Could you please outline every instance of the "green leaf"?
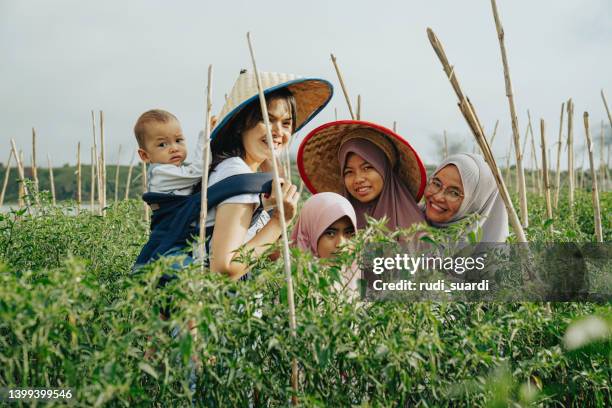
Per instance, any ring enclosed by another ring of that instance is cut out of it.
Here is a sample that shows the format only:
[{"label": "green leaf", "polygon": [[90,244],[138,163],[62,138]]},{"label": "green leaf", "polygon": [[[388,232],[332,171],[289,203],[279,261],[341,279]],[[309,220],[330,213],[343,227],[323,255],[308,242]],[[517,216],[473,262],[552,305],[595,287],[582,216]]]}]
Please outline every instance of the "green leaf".
[{"label": "green leaf", "polygon": [[158,379],[158,375],[154,369],[149,364],[142,362],[138,364],[139,369],[143,371],[151,376],[155,379],[157,380]]}]

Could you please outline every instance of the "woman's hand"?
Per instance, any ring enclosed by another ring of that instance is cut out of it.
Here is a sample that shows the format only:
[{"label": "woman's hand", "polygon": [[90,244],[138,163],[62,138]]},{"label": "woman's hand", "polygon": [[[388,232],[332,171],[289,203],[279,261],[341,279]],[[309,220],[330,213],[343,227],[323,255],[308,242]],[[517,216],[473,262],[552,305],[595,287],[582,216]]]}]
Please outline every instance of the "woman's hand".
[{"label": "woman's hand", "polygon": [[[281,190],[283,198],[283,206],[285,218],[285,222],[290,222],[296,214],[297,210],[297,203],[298,203],[300,194],[299,194],[296,186],[280,178],[281,184]],[[269,200],[274,204],[276,204],[276,198],[277,194],[276,192],[275,185],[273,182],[272,194]],[[275,211],[272,218],[279,220],[280,215],[280,211]]]}]

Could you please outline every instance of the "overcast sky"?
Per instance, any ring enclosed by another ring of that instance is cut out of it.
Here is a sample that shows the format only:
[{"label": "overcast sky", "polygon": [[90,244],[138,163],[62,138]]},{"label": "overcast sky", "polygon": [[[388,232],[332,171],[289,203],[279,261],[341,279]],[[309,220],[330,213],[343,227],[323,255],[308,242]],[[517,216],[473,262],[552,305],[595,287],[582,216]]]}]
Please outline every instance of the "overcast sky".
[{"label": "overcast sky", "polygon": [[[455,96],[427,39],[426,28],[431,27],[441,40],[463,88],[474,105],[488,134],[498,118],[501,124],[493,147],[498,156],[505,156],[511,132],[499,47],[489,1],[275,1],[16,1],[0,0],[0,162],[5,162],[9,152],[9,140],[14,137],[29,163],[32,125],[37,129],[39,158],[49,152],[55,165],[76,162],[76,141],[82,141],[84,161],[89,163],[89,149],[92,143],[90,110],[104,110],[106,121],[106,146],[109,163],[115,162],[119,145],[123,146],[121,161],[127,164],[136,147],[132,127],[140,112],[157,107],[169,110],[180,119],[191,150],[204,120],[205,75],[208,64],[214,64],[213,113],[221,109],[224,94],[229,92],[241,68],[251,68],[245,33],[252,33],[259,69],[326,78],[335,85],[335,96],[325,110],[297,135],[299,139],[315,126],[334,119],[334,107],[341,119],[349,115],[329,54],[335,53],[353,101],[361,93],[363,101],[362,118],[391,127],[396,120],[399,131],[431,165],[439,160],[441,134],[446,128],[450,141],[473,141],[457,106]],[[600,95],[602,87],[612,104],[612,0],[497,0],[504,28],[521,134],[527,125],[527,108],[536,122],[542,116],[548,123],[548,141],[557,140],[560,104],[571,96],[575,103],[575,138],[580,145],[584,140],[582,112],[589,110],[594,134],[599,137],[600,120],[607,119]]]}]

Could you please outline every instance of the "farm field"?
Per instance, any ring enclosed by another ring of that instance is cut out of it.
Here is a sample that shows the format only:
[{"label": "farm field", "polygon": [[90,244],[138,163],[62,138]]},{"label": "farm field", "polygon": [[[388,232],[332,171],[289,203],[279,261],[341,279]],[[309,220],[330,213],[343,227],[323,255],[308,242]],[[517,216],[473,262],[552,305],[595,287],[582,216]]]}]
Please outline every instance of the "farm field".
[{"label": "farm field", "polygon": [[[298,331],[295,341],[289,335],[282,262],[254,261],[252,279],[234,284],[215,274],[201,273],[198,266],[180,271],[180,279],[160,292],[155,286],[162,273],[174,273],[169,261],[160,261],[140,274],[131,274],[131,265],[148,235],[140,200],[127,200],[107,207],[104,217],[86,211],[77,216],[67,215],[65,205],[51,207],[44,194],[34,216],[24,209],[0,215],[0,387],[72,387],[76,406],[190,406],[189,377],[195,372],[197,406],[283,406],[292,398],[289,377],[292,357],[298,359],[300,370],[298,401],[306,406],[529,406],[609,406],[612,399],[611,345],[612,309],[611,304],[575,303],[363,303],[340,296],[332,289],[342,264],[351,265],[351,255],[341,257],[337,264],[325,264],[298,252],[293,253]],[[534,194],[529,195],[530,226],[526,231],[530,241],[594,242],[591,193],[576,191],[575,221],[570,221],[564,190],[553,232],[549,230],[543,198]],[[601,194],[605,242],[612,240],[612,193]],[[161,306],[172,310],[170,321],[158,318]],[[187,329],[187,321],[194,321],[198,332]],[[356,242],[367,238],[359,233]]]}]

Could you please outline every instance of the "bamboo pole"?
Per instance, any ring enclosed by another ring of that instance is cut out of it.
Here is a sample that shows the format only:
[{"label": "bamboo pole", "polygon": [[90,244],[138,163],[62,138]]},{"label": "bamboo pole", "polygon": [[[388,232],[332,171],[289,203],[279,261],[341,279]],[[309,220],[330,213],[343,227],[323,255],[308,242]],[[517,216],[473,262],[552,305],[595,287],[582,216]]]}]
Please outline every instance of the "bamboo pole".
[{"label": "bamboo pole", "polygon": [[23,175],[20,179],[18,186],[18,204],[20,209],[26,205],[26,200],[25,198],[28,192],[27,188],[25,184],[25,171],[23,166],[24,160],[24,155],[22,149],[19,152],[20,161],[18,163],[18,167]]},{"label": "bamboo pole", "polygon": [[568,154],[568,173],[569,193],[568,197],[569,201],[570,214],[573,218],[574,194],[575,185],[574,172],[574,163],[573,140],[573,110],[574,108],[572,99],[570,98],[567,103],[568,125],[568,136],[567,140]]},{"label": "bamboo pole", "polygon": [[[547,215],[548,219],[552,219],[553,217],[550,188],[548,168],[548,164],[546,152],[545,124],[544,119],[540,119],[541,146],[542,156],[542,170],[544,189],[545,199],[546,203]],[[550,232],[552,232],[554,227],[550,223]]]},{"label": "bamboo pole", "polygon": [[601,95],[604,105],[609,121],[611,127],[612,129],[612,115],[608,106],[607,100],[604,93],[603,89],[601,89]]},{"label": "bamboo pole", "polygon": [[10,167],[13,154],[12,148],[9,152],[9,156],[7,162],[4,177],[2,189],[0,193],[0,208],[3,205],[6,191],[7,189],[11,167]]},{"label": "bamboo pole", "polygon": [[535,144],[531,118],[530,112],[531,111],[527,110],[528,119],[531,137],[531,142],[534,161],[535,169],[534,168],[535,173],[535,177],[537,181],[537,192],[540,196],[542,194],[541,177],[542,177],[538,163],[537,154],[537,150]]},{"label": "bamboo pole", "polygon": [[599,163],[600,183],[602,191],[605,191],[605,171],[604,152],[605,148],[604,131],[604,122],[605,121],[601,120],[600,141],[600,158]]},{"label": "bamboo pole", "polygon": [[554,207],[557,211],[558,206],[560,187],[561,182],[560,175],[560,169],[562,146],[562,135],[564,114],[565,106],[565,102],[563,102],[561,106],[560,118],[558,138],[557,151],[556,175],[555,192]]},{"label": "bamboo pole", "polygon": [[591,141],[589,125],[589,116],[588,112],[584,112],[583,119],[584,117],[585,134],[589,158],[590,167],[592,182],[592,195],[594,215],[595,233],[598,242],[603,242],[603,237],[600,206],[598,188],[593,155],[593,147]]},{"label": "bamboo pole", "polygon": [[338,120],[337,108],[334,108],[334,115],[335,121],[339,121]]},{"label": "bamboo pole", "polygon": [[115,177],[114,203],[115,201],[115,204],[118,200],[118,193],[120,166],[120,158],[122,146],[121,147],[121,143],[119,146],[117,159]]},{"label": "bamboo pole", "polygon": [[344,83],[343,77],[339,68],[337,62],[336,58],[333,53],[329,55],[331,55],[331,59],[335,69],[342,89],[347,103],[350,114],[352,120],[355,120],[355,114],[353,113],[353,109],[351,104],[349,95],[346,87]]},{"label": "bamboo pole", "polygon": [[37,172],[36,153],[36,132],[34,127],[32,127],[32,175],[34,186],[35,191],[38,192],[39,190],[39,181]]},{"label": "bamboo pole", "polygon": [[11,139],[11,146],[13,154],[16,160],[17,168],[20,179],[20,183],[22,186],[24,195],[29,193],[27,187],[24,183],[25,177],[25,173],[23,165],[23,152],[18,153],[15,143],[14,139]]},{"label": "bamboo pole", "polygon": [[80,142],[78,142],[77,147],[77,167],[76,171],[77,181],[77,215],[79,214],[81,210],[82,200],[82,190],[81,167],[81,146]]},{"label": "bamboo pole", "polygon": [[362,95],[358,94],[357,99],[357,109],[356,118],[357,120],[361,120],[361,96]]},{"label": "bamboo pole", "polygon": [[91,149],[91,177],[90,200],[90,208],[93,215],[95,208],[95,200],[96,182],[97,178],[96,169],[96,156],[95,149],[93,146]]},{"label": "bamboo pole", "polygon": [[506,95],[508,99],[510,111],[512,128],[515,146],[516,162],[516,167],[519,189],[519,199],[521,214],[522,225],[526,228],[529,224],[528,219],[528,211],[525,180],[522,157],[523,153],[520,149],[519,140],[518,120],[515,107],[513,91],[512,86],[504,41],[504,31],[499,17],[495,0],[491,0],[492,8],[501,52],[505,81]]},{"label": "bamboo pole", "polygon": [[50,188],[52,197],[52,205],[55,206],[56,204],[56,193],[54,181],[54,175],[53,168],[51,164],[50,156],[47,152],[47,158],[49,173]]},{"label": "bamboo pole", "polygon": [[444,144],[443,157],[445,160],[448,156],[448,146],[447,133],[446,129],[444,129],[443,134],[444,140]]},{"label": "bamboo pole", "polygon": [[104,115],[102,110],[99,111],[100,125],[100,145],[101,179],[101,183],[102,189],[100,190],[101,200],[101,214],[104,215],[103,209],[106,208],[107,202],[107,178],[105,154],[104,124]]},{"label": "bamboo pole", "polygon": [[506,160],[506,172],[505,176],[507,185],[511,185],[511,180],[510,163],[510,159],[511,157],[513,144],[512,143],[512,139],[511,137]]},{"label": "bamboo pole", "polygon": [[[141,171],[142,178],[142,182],[143,194],[147,192],[147,169],[146,164],[143,160],[142,162]],[[149,205],[145,202],[143,200],[144,208],[144,218],[145,222],[149,223]]]},{"label": "bamboo pole", "polygon": [[[207,211],[207,200],[208,178],[210,162],[210,144],[212,101],[212,84],[213,66],[209,64],[207,76],[207,86],[204,131],[204,139],[202,155],[202,164],[201,197],[199,243],[199,256],[201,260],[201,271],[204,272],[205,264],[205,239]],[[276,163],[276,159],[271,161]]]},{"label": "bamboo pole", "polygon": [[[95,193],[97,188],[98,200],[98,211],[100,215],[102,210],[101,195],[102,186],[101,183],[101,176],[100,165],[98,155],[97,141],[96,132],[96,127],[95,114],[93,110],[91,112],[92,123],[93,141],[93,145],[94,159],[91,165],[95,167],[94,175],[95,175],[96,188],[92,188],[92,192],[94,193],[94,200],[95,198]],[[92,212],[95,208],[95,206],[92,206]]]},{"label": "bamboo pole", "polygon": [[[289,310],[289,318],[291,337],[296,338],[296,318],[293,285],[291,270],[291,262],[289,250],[289,245],[286,222],[284,213],[283,196],[276,160],[272,160],[273,166],[274,183],[276,194],[277,211],[279,211],[279,216],[281,224],[283,248],[283,256],[287,287],[287,295]],[[272,134],[270,124],[268,118],[267,106],[262,86],[257,67],[255,56],[251,42],[250,33],[247,33],[247,39],[251,56],[254,71],[256,76],[262,115],[266,129],[266,137],[269,148],[274,152]],[[293,405],[297,405],[298,379],[298,371],[297,358],[292,358],[291,381],[291,385],[293,392],[292,401]],[[340,72],[337,67],[335,58],[332,53],[332,60],[339,76],[341,78]],[[348,102],[348,95],[343,87]],[[352,110],[349,106],[352,115]]]},{"label": "bamboo pole", "polygon": [[[445,72],[459,100],[459,107],[471,130],[495,179],[501,197],[506,207],[510,223],[515,233],[518,242],[527,242],[525,234],[511,200],[507,189],[489,145],[484,134],[481,124],[469,99],[463,94],[456,75],[446,56],[442,45],[432,30],[429,27],[427,30],[429,39],[435,51],[443,66]],[[515,132],[515,148],[520,149],[517,135]]]},{"label": "bamboo pole", "polygon": [[134,160],[136,156],[136,152],[134,152],[129,165],[128,170],[126,184],[126,188],[125,193],[124,200],[128,200],[129,196],[131,180],[134,162]]},{"label": "bamboo pole", "polygon": [[393,123],[393,132],[396,133],[397,131],[397,123],[395,120]]},{"label": "bamboo pole", "polygon": [[497,131],[499,123],[499,120],[496,120],[496,122],[494,126],[493,134],[492,134],[490,142],[490,146],[493,146],[493,144]]}]

